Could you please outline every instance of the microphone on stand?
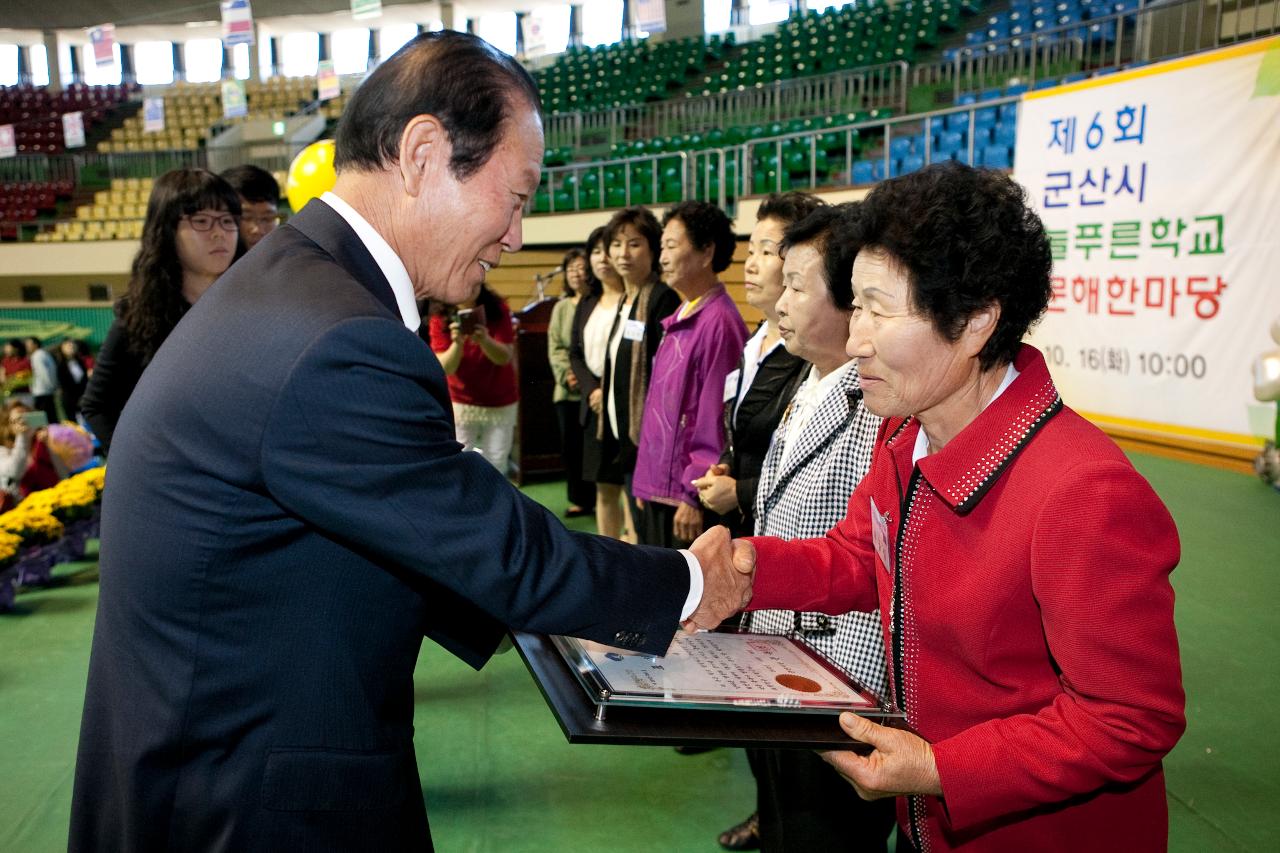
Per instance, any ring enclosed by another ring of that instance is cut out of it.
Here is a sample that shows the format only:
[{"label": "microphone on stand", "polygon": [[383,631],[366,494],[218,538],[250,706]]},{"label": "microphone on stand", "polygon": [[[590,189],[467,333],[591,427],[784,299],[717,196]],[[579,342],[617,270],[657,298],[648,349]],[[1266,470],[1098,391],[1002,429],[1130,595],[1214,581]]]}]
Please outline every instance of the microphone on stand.
[{"label": "microphone on stand", "polygon": [[534,302],[540,301],[546,298],[546,283],[555,278],[556,276],[564,273],[564,266],[560,265],[549,272],[544,274],[540,273],[535,275],[535,280],[536,292]]}]

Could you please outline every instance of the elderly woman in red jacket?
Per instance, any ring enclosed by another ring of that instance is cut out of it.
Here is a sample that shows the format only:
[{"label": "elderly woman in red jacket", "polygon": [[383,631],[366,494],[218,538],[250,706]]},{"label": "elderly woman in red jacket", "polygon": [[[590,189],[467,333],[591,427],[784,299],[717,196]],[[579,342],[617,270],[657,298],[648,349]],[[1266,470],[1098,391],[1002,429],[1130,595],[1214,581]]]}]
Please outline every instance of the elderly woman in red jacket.
[{"label": "elderly woman in red jacket", "polygon": [[1169,575],[1180,555],[1173,519],[1150,487],[1109,438],[1062,403],[1040,352],[1020,341],[1048,305],[1051,258],[1045,231],[1017,185],[1004,174],[945,163],[883,183],[868,196],[847,239],[857,247],[848,351],[857,361],[865,406],[885,418],[870,471],[851,497],[845,518],[823,538],[806,540],[753,539],[758,559],[751,608],[843,611],[881,609],[891,698],[906,715],[907,729],[884,728],[847,714],[840,721],[850,735],[875,747],[868,757],[834,752],[827,757],[866,798],[898,796],[898,823],[917,850],[1165,850],[1167,810],[1161,760],[1184,731],[1184,704]]}]

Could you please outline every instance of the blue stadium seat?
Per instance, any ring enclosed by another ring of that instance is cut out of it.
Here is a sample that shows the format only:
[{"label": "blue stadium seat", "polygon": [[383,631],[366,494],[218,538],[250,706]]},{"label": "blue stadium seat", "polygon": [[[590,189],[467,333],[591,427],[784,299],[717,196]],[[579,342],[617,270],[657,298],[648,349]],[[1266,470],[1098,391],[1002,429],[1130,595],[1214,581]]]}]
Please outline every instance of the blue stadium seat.
[{"label": "blue stadium seat", "polygon": [[1005,87],[1004,94],[1007,96],[1016,96],[1024,94],[1028,91],[1028,86],[1024,84],[1013,84]]},{"label": "blue stadium seat", "polygon": [[1016,120],[1018,111],[1018,107],[1017,103],[1011,103],[998,106],[998,120],[1001,122],[1012,122]]},{"label": "blue stadium seat", "polygon": [[925,164],[923,156],[918,154],[911,154],[899,160],[893,161],[893,176],[898,176],[907,174],[923,168]]},{"label": "blue stadium seat", "polygon": [[974,126],[980,128],[994,126],[998,120],[997,109],[989,107],[976,110],[974,116]]},{"label": "blue stadium seat", "polygon": [[980,165],[989,168],[997,168],[1006,169],[1011,168],[1012,164],[1009,148],[1001,145],[989,145],[980,150]]},{"label": "blue stadium seat", "polygon": [[859,160],[853,164],[852,177],[852,183],[856,185],[873,183],[875,179],[872,161]]},{"label": "blue stadium seat", "polygon": [[901,136],[894,136],[890,143],[890,153],[891,159],[896,160],[912,153],[914,149],[913,144],[915,137]]},{"label": "blue stadium seat", "polygon": [[1088,40],[1094,44],[1114,44],[1116,37],[1116,23],[1113,21],[1090,25]]},{"label": "blue stadium seat", "polygon": [[1012,123],[1002,123],[995,126],[992,136],[993,145],[1012,147],[1016,144],[1016,126]]},{"label": "blue stadium seat", "polygon": [[945,120],[945,128],[948,130],[954,130],[963,131],[968,129],[970,120],[968,111],[949,114]]},{"label": "blue stadium seat", "polygon": [[939,134],[936,141],[934,154],[941,157],[949,156],[954,152],[964,147],[965,138],[963,134],[958,131],[946,130]]},{"label": "blue stadium seat", "polygon": [[954,103],[958,106],[973,105],[977,100],[976,95],[967,91],[957,96]]}]

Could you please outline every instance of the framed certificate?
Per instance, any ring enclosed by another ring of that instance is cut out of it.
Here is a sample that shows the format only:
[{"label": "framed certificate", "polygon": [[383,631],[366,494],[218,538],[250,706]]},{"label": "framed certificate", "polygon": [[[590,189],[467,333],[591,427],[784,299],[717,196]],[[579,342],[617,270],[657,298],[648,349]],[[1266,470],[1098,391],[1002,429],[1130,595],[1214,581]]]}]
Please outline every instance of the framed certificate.
[{"label": "framed certificate", "polygon": [[678,634],[664,657],[655,657],[573,638],[515,632],[515,644],[569,742],[649,745],[748,746],[782,748],[870,750],[868,746],[849,739],[835,717],[844,710],[875,718],[884,725],[899,725],[901,716],[864,687],[848,677],[802,641],[792,637],[728,632]]},{"label": "framed certificate", "polygon": [[690,708],[709,707],[724,710],[783,710],[796,713],[837,713],[844,711],[879,717],[895,715],[877,696],[847,676],[801,640],[794,637],[736,632],[701,632],[692,636],[678,632],[664,657],[651,656],[570,637],[554,636],[552,640],[602,713],[611,705],[673,706]]}]

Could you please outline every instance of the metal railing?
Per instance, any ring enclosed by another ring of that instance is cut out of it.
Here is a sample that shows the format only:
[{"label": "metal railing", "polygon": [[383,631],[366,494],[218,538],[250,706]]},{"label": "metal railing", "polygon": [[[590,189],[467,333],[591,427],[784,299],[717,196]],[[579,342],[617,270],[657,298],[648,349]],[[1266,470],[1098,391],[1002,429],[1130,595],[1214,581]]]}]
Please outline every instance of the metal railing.
[{"label": "metal railing", "polygon": [[[906,136],[921,140],[922,149],[909,153],[923,166],[941,159],[958,159],[971,164],[982,160],[977,142],[980,113],[998,112],[1020,100],[1016,97],[1005,97],[910,116],[859,122],[758,138],[730,147],[643,155],[544,168],[542,185],[548,201],[545,211],[533,200],[526,211],[532,213],[560,213],[609,209],[635,204],[671,204],[688,199],[711,201],[726,210],[743,195],[792,189],[805,190],[867,182],[855,180],[855,163],[874,163],[871,179],[878,180],[904,170],[894,152],[894,139]],[[963,151],[936,152],[933,139],[940,130],[960,131],[965,140]],[[772,155],[772,185],[758,186],[755,180],[757,156],[762,150]],[[804,158],[798,169],[788,165],[788,153],[802,149]],[[841,152],[835,164],[830,159],[833,140]],[[556,202],[557,192],[568,193],[568,201]],[[868,152],[876,152],[873,158],[859,156]],[[679,181],[679,193],[674,192],[676,177]],[[615,189],[610,202],[610,185]]]},{"label": "metal railing", "polygon": [[[1004,97],[962,106],[895,118],[874,120],[827,128],[809,130],[753,140],[739,146],[734,156],[741,163],[739,188],[745,194],[748,189],[753,193],[792,190],[811,190],[824,187],[865,183],[854,179],[854,165],[859,162],[877,163],[882,168],[872,176],[876,180],[898,174],[893,148],[894,136],[908,136],[922,140],[923,150],[917,154],[921,159],[920,166],[944,159],[959,159],[971,164],[978,162],[976,143],[978,114],[1018,103],[1019,97]],[[953,157],[950,151],[935,159],[934,136],[939,128],[954,131],[962,128],[965,141],[964,157]],[[761,148],[772,149],[775,177],[773,187],[757,188],[754,179],[756,154]],[[800,170],[785,170],[784,152],[796,149],[796,142],[806,152],[807,160]],[[841,137],[844,168],[829,163],[830,139],[833,135]],[[881,149],[875,159],[854,156],[863,152],[863,139],[871,141],[871,150]],[[951,116],[965,116],[963,125],[951,120]],[[824,137],[829,141],[819,146]]]},{"label": "metal railing", "polygon": [[153,177],[177,168],[207,168],[217,172],[232,165],[251,163],[273,172],[287,170],[295,155],[310,142],[251,142],[214,149],[205,148],[103,153],[89,151],[54,155],[20,155],[0,160],[0,183],[27,182],[78,181],[83,170],[88,169],[100,180],[134,177]]},{"label": "metal railing", "polygon": [[[609,209],[636,204],[661,204],[696,198],[717,202],[723,209],[729,197],[728,187],[717,177],[725,173],[725,148],[642,155],[555,167],[544,168],[539,194],[548,200],[547,211],[539,210],[538,195],[525,208],[528,213],[559,213]],[[567,193],[570,199],[567,205],[556,201],[559,192]],[[621,190],[611,197],[610,185]],[[675,188],[674,179],[679,181],[678,193],[669,191]]]},{"label": "metal railing", "polygon": [[645,138],[704,132],[712,129],[888,107],[900,111],[907,105],[909,66],[906,62],[893,62],[866,68],[788,80],[721,93],[670,99],[653,103],[595,111],[553,114],[544,118],[544,132],[548,147],[570,146],[577,148],[609,145],[632,138]]},{"label": "metal railing", "polygon": [[244,142],[237,145],[210,146],[203,150],[208,169],[219,172],[236,165],[252,164],[271,172],[287,171],[297,154],[314,141],[279,141]]},{"label": "metal railing", "polygon": [[79,171],[74,156],[62,155],[35,155],[23,154],[12,157],[0,159],[0,183],[51,182],[68,180],[75,182],[78,178]]},{"label": "metal railing", "polygon": [[1280,4],[1273,0],[1236,0],[1234,9],[1224,11],[1223,3],[1212,0],[1165,0],[1125,11],[956,49],[952,59],[914,65],[911,72],[911,86],[951,84],[953,95],[1000,86],[1013,79],[1030,86],[1043,79],[1110,71],[1180,56],[1245,39],[1280,31]]}]

